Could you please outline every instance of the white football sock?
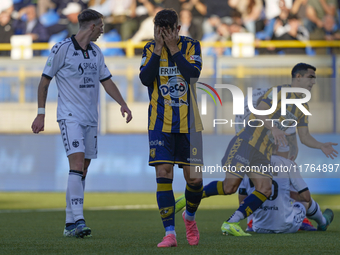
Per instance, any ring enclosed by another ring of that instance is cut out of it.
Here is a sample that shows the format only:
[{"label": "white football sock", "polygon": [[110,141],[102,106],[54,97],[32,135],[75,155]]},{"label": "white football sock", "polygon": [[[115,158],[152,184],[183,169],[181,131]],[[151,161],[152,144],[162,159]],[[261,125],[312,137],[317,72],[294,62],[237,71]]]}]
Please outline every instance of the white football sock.
[{"label": "white football sock", "polygon": [[74,220],[75,221],[77,221],[81,219],[84,219],[83,212],[83,208],[84,194],[83,187],[81,179],[82,179],[82,173],[78,171],[74,171],[70,170],[68,181],[68,186],[70,194],[70,204]]},{"label": "white football sock", "polygon": [[75,219],[74,221],[72,210],[71,207],[70,194],[69,187],[67,187],[66,194],[66,211],[65,209],[66,213],[66,224],[69,223],[75,223]]},{"label": "white football sock", "polygon": [[326,220],[322,214],[322,212],[318,204],[312,198],[311,205],[307,211],[307,215],[306,213],[307,218],[315,220],[318,224],[319,225],[324,225],[326,224]]},{"label": "white football sock", "polygon": [[228,220],[229,223],[239,222],[240,220],[244,219],[244,216],[242,212],[238,210],[235,211],[235,212]]}]

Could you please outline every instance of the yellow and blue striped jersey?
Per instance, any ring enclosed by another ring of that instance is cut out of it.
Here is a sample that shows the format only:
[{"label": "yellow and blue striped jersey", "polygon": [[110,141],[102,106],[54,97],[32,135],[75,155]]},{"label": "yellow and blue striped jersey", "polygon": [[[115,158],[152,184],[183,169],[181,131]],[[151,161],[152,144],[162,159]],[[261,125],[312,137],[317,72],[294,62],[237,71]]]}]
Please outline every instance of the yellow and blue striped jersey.
[{"label": "yellow and blue striped jersey", "polygon": [[[197,104],[196,85],[188,83],[181,73],[172,55],[167,47],[163,47],[160,58],[159,65],[159,69],[155,78],[152,84],[148,85],[148,90],[150,102],[149,109],[148,130],[156,130],[168,133],[190,133],[192,130],[198,132],[203,130],[202,122],[200,118]],[[188,37],[180,36],[177,44],[185,60],[186,60],[200,72],[202,68],[202,61],[200,43],[196,40],[192,39]],[[151,41],[145,45],[142,58],[141,69],[146,66],[150,59],[154,50],[155,45],[155,41]]]},{"label": "yellow and blue striped jersey", "polygon": [[[290,120],[295,120],[297,123],[297,127],[304,127],[308,126],[308,117],[294,104],[286,104],[286,115],[281,115],[281,91],[282,87],[291,87],[291,85],[283,85],[281,86],[277,86],[277,107],[273,113],[268,116],[268,119],[277,120],[272,122],[280,129],[284,131],[290,126],[294,126],[295,122]],[[264,127],[264,125],[257,127],[250,127],[248,124],[244,129],[237,134],[239,136],[248,140],[250,145],[257,149],[270,160],[272,153],[272,147],[274,142],[273,137],[270,130]],[[266,92],[261,101],[266,103],[271,109],[272,105],[272,88]],[[286,98],[289,99],[296,99],[301,97],[294,93],[287,93]],[[250,125],[254,126],[262,124],[258,121],[254,121]],[[249,120],[256,119],[255,115],[251,113]],[[303,105],[309,112],[309,107],[307,103],[304,103]],[[285,119],[284,126],[281,123]]]}]

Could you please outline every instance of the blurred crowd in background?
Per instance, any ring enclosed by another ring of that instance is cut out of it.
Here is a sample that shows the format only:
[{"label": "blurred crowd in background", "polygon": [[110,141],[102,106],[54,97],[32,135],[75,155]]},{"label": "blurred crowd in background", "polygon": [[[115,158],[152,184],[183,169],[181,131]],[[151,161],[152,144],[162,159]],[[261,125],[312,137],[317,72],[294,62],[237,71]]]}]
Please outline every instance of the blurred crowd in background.
[{"label": "blurred crowd in background", "polygon": [[[255,41],[264,40],[296,40],[300,41],[317,40],[340,40],[339,6],[340,0],[0,0],[0,43],[9,43],[12,35],[29,34],[34,42],[58,42],[77,32],[78,28],[77,16],[85,8],[95,9],[104,15],[104,34],[101,39],[110,42],[131,40],[137,42],[153,39],[153,19],[156,13],[164,8],[174,8],[179,15],[179,20],[181,27],[180,34],[186,36],[203,41],[221,42],[230,40],[233,33],[248,32],[254,35]],[[258,50],[257,54],[309,54],[305,48],[268,48]],[[212,48],[207,54],[229,55],[226,48]],[[124,51],[114,51],[106,55],[123,55]],[[0,51],[1,56],[9,53]]]}]

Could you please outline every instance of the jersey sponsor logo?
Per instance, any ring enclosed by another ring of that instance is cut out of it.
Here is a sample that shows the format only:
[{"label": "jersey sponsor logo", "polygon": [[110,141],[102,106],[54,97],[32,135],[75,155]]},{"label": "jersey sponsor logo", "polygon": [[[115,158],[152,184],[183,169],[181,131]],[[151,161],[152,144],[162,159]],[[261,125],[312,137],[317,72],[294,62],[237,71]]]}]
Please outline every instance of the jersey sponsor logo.
[{"label": "jersey sponsor logo", "polygon": [[162,76],[170,76],[181,75],[180,71],[178,70],[177,66],[173,67],[160,67],[159,70],[159,75]]},{"label": "jersey sponsor logo", "polygon": [[245,164],[248,165],[250,164],[249,160],[243,157],[238,154],[235,156],[235,160],[236,159]]},{"label": "jersey sponsor logo", "polygon": [[189,105],[188,102],[187,102],[182,99],[180,99],[180,101],[178,103],[174,101],[176,100],[169,100],[165,99],[164,102],[164,104],[171,106],[179,107],[180,106],[184,105],[188,106]]},{"label": "jersey sponsor logo", "polygon": [[84,77],[84,84],[93,83],[94,83],[93,79],[89,77]]},{"label": "jersey sponsor logo", "polygon": [[202,60],[200,56],[198,55],[192,55],[191,57],[190,55],[190,60],[193,60],[198,62],[202,62]]},{"label": "jersey sponsor logo", "polygon": [[150,141],[149,144],[151,146],[164,146],[164,141],[158,140],[152,140],[154,141]]},{"label": "jersey sponsor logo", "polygon": [[279,210],[277,206],[273,205],[274,206],[262,206],[262,205],[258,208],[264,210],[264,211],[273,210]]},{"label": "jersey sponsor logo", "polygon": [[52,66],[52,64],[54,57],[49,57],[47,61],[47,66],[50,66],[48,67]]},{"label": "jersey sponsor logo", "polygon": [[[95,63],[82,63],[82,64],[80,63],[78,67],[78,70],[81,75],[85,73],[87,70],[94,71],[96,72],[97,70],[97,64]],[[94,74],[92,71],[91,74]]]},{"label": "jersey sponsor logo", "polygon": [[84,74],[84,70],[82,66],[81,67],[81,63],[80,65],[79,63],[78,70],[82,76],[83,72]]},{"label": "jersey sponsor logo", "polygon": [[79,53],[76,51],[75,50],[72,56],[79,56]]},{"label": "jersey sponsor logo", "polygon": [[95,88],[95,85],[93,84],[90,84],[86,85],[79,85],[79,88]]},{"label": "jersey sponsor logo", "polygon": [[186,82],[183,78],[175,76],[175,77],[170,78],[166,84],[160,86],[161,93],[163,97],[170,95],[171,98],[178,98],[182,97],[186,94],[188,90],[188,86]]}]

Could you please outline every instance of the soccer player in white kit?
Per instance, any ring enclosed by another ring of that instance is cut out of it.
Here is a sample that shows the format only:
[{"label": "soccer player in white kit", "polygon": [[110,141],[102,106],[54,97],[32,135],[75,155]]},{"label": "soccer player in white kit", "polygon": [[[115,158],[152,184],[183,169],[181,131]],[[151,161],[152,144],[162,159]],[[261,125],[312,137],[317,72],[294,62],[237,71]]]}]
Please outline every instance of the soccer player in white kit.
[{"label": "soccer player in white kit", "polygon": [[[253,214],[253,230],[258,233],[294,233],[299,230],[305,217],[315,220],[318,224],[318,230],[323,231],[327,230],[328,225],[333,221],[333,213],[330,209],[326,209],[323,215],[318,204],[312,199],[307,185],[302,178],[298,169],[289,167],[296,164],[292,161],[279,155],[272,155],[271,159],[271,163],[274,169],[272,187],[272,194]],[[239,200],[241,201],[255,190],[254,186],[249,178],[245,177],[242,181],[239,187]]]},{"label": "soccer player in white kit", "polygon": [[63,236],[91,237],[91,229],[86,226],[83,213],[85,178],[91,159],[97,158],[97,147],[98,105],[99,87],[101,83],[108,94],[121,106],[120,110],[124,118],[127,113],[126,120],[127,124],[132,118],[131,112],[116,86],[111,79],[112,75],[105,64],[103,55],[99,47],[94,43],[103,32],[103,15],[93,10],[87,9],[78,14],[79,30],[77,34],[58,43],[53,47],[46,63],[38,89],[38,114],[32,124],[32,132],[37,133],[44,130],[45,108],[48,89],[51,79],[55,77],[58,89],[58,98],[57,117],[70,168],[66,193],[66,224]]}]

